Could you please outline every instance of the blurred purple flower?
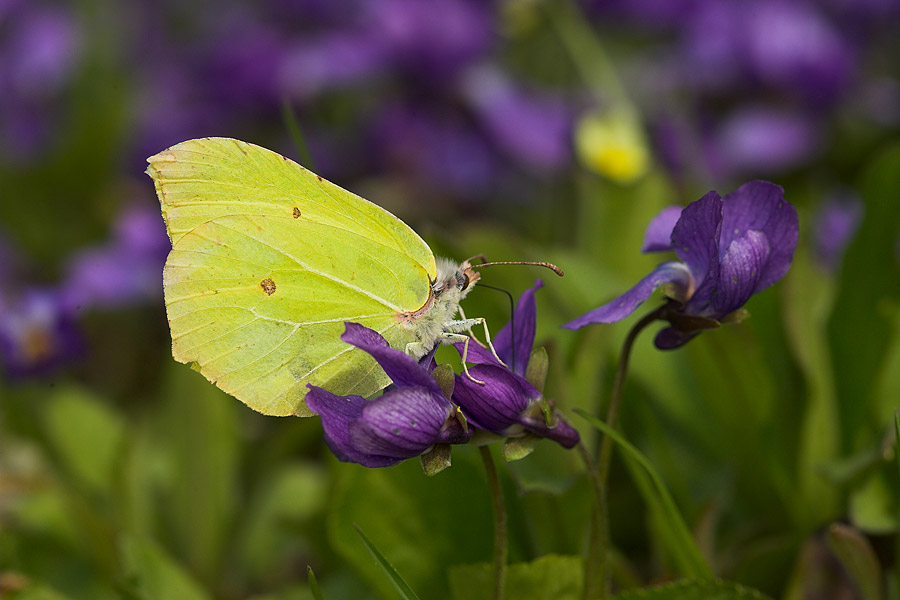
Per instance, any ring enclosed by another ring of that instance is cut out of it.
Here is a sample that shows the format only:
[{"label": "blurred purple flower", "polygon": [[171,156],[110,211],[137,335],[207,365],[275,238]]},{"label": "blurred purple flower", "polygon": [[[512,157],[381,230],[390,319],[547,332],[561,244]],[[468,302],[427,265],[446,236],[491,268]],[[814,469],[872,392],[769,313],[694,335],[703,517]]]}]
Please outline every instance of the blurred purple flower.
[{"label": "blurred purple flower", "polygon": [[714,190],[687,206],[673,224],[674,210],[666,209],[650,223],[645,237],[644,252],[674,250],[682,262],[663,263],[622,296],[564,325],[565,329],[576,329],[595,323],[612,323],[626,318],[661,285],[666,285],[666,294],[681,306],[667,310],[665,317],[671,324],[659,332],[654,342],[659,349],[677,348],[689,341],[702,329],[714,326],[742,307],[752,295],[774,284],[788,271],[798,239],[798,223],[796,209],[784,199],[782,187],[763,181],[750,181],[722,199]]},{"label": "blurred purple flower", "polygon": [[[544,285],[538,280],[534,287],[524,292],[515,308],[512,319],[495,337],[494,348],[506,366],[500,365],[489,350],[475,343],[469,343],[467,361],[477,365],[468,370],[471,376],[457,375],[452,398],[475,427],[507,437],[517,437],[526,433],[550,439],[568,448],[574,447],[579,441],[579,434],[556,413],[549,401],[544,400],[540,392],[524,378],[531,357],[536,328],[536,313],[535,292]],[[457,350],[462,354],[462,344],[457,344]],[[476,383],[472,377],[485,383]]]},{"label": "blurred purple flower", "polygon": [[44,146],[55,125],[55,105],[73,75],[79,59],[81,45],[79,25],[72,14],[65,8],[33,2],[20,2],[5,8],[4,20],[0,24],[0,137],[4,140],[3,153],[13,159],[27,160]]},{"label": "blurred purple flower", "polygon": [[752,2],[722,2],[712,0],[699,3],[683,34],[684,74],[698,84],[709,89],[730,88],[756,82],[776,88],[794,90],[805,100],[818,105],[830,103],[844,90],[852,75],[855,65],[854,51],[839,31],[814,5],[802,1],[763,0]]},{"label": "blurred purple flower", "polygon": [[485,66],[469,70],[462,83],[463,91],[483,126],[495,143],[504,151],[525,165],[546,170],[559,168],[567,162],[571,155],[571,119],[561,100],[545,95],[527,94],[517,88],[498,68]]},{"label": "blurred purple flower", "polygon": [[455,406],[445,398],[439,386],[425,368],[404,352],[392,348],[380,334],[357,323],[346,323],[346,329],[341,339],[372,355],[396,386],[370,402],[359,396],[338,396],[316,386],[309,385],[306,401],[309,408],[320,414],[327,444],[341,461],[357,463],[367,467],[385,467],[425,453],[436,444],[466,443],[472,434],[458,417]]},{"label": "blurred purple flower", "polygon": [[374,122],[372,140],[375,146],[381,149],[379,159],[387,164],[390,170],[409,173],[427,188],[437,190],[449,190],[466,195],[485,191],[491,185],[498,166],[496,158],[486,141],[458,115],[448,112],[434,112],[427,106],[395,106],[388,106]]},{"label": "blurred purple flower", "polygon": [[18,379],[46,374],[63,364],[72,361],[82,353],[84,344],[71,313],[67,310],[59,293],[48,289],[30,288],[19,294],[7,282],[3,282],[4,289],[0,291],[0,354],[5,374],[12,379]]},{"label": "blurred purple flower", "polygon": [[465,66],[478,60],[490,47],[493,41],[493,16],[490,11],[490,4],[471,0],[434,0],[427,2],[416,0],[380,0],[363,4],[363,26],[366,31],[375,32],[395,65],[410,72],[418,81],[419,85],[426,81],[440,85],[452,82],[455,74]]},{"label": "blurred purple flower", "polygon": [[67,274],[60,293],[63,301],[69,309],[82,311],[96,308],[105,309],[116,308],[160,296],[163,266],[170,246],[160,214],[154,207],[132,206],[125,209],[117,219],[114,238],[107,244],[83,250],[75,255],[68,265]]},{"label": "blurred purple flower", "polygon": [[819,208],[815,217],[812,231],[814,256],[821,266],[829,271],[836,271],[839,266],[845,250],[847,246],[859,228],[863,215],[863,205],[861,200],[853,194],[843,197],[832,197],[826,200]]},{"label": "blurred purple flower", "polygon": [[311,39],[305,39],[288,47],[281,61],[277,75],[279,87],[288,98],[307,99],[331,90],[367,81],[387,70],[387,50],[376,36],[355,32],[337,32],[318,35]]},{"label": "blurred purple flower", "polygon": [[750,106],[740,108],[726,118],[719,125],[711,140],[713,167],[730,175],[782,172],[806,163],[815,155],[821,146],[819,130],[819,125],[814,119],[799,111],[773,110],[762,107]]}]

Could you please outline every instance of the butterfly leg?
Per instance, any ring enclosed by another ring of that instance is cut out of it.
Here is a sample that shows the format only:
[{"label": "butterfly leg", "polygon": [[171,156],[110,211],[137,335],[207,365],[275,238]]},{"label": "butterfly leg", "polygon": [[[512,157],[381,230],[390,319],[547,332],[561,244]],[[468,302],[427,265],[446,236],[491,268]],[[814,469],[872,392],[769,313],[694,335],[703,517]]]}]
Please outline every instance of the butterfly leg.
[{"label": "butterfly leg", "polygon": [[[506,363],[498,355],[492,343],[488,327],[485,318],[475,318],[473,319],[467,319],[456,321],[452,321],[445,324],[445,329],[450,332],[456,332],[468,330],[471,335],[471,328],[476,325],[482,325],[484,330],[487,346],[490,350],[493,356],[501,366],[507,367]],[[477,338],[476,341],[481,345]]]},{"label": "butterfly leg", "polygon": [[[466,330],[471,338],[482,347],[487,347],[476,338],[471,326]],[[460,305],[458,311],[462,321],[470,321],[466,317],[463,309]],[[475,321],[474,319],[471,321]]]},{"label": "butterfly leg", "polygon": [[464,346],[461,360],[463,371],[466,377],[475,383],[481,385],[485,385],[484,381],[477,379],[470,374],[467,367],[467,361],[468,345],[471,339],[469,336],[453,332],[445,332],[441,334],[440,339],[442,343],[451,344],[460,342],[464,342]]}]

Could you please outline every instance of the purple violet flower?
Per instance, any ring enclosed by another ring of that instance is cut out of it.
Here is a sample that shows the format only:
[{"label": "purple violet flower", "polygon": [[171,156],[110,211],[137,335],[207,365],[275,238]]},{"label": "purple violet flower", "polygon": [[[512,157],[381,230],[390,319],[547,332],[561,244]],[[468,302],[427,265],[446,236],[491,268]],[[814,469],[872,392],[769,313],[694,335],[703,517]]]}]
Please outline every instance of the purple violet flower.
[{"label": "purple violet flower", "polygon": [[311,384],[306,397],[307,405],[321,416],[326,442],[340,461],[357,463],[367,467],[385,467],[425,453],[437,444],[467,443],[472,433],[457,415],[457,410],[453,403],[446,399],[436,381],[416,360],[402,351],[392,348],[380,334],[359,324],[348,322],[341,339],[369,353],[392,379],[395,387],[370,402],[358,395],[339,396]]},{"label": "purple violet flower", "polygon": [[818,262],[826,271],[835,272],[839,266],[845,250],[847,246],[859,227],[863,214],[863,205],[860,199],[853,194],[843,198],[833,197],[828,199],[820,206],[817,212],[813,226],[813,251]]},{"label": "purple violet flower", "polygon": [[[513,313],[513,319],[499,332],[494,341],[494,348],[506,366],[500,365],[489,350],[474,343],[469,344],[467,361],[477,365],[468,370],[472,377],[485,383],[479,384],[466,375],[457,375],[452,399],[460,406],[470,423],[478,428],[507,437],[517,437],[527,433],[551,439],[568,448],[574,447],[580,439],[578,432],[558,415],[550,402],[544,400],[541,393],[525,377],[532,351],[536,326],[536,306],[534,294],[543,284],[539,279],[533,287],[523,293]],[[456,349],[462,353],[462,345],[458,344]]]},{"label": "purple violet flower", "polygon": [[809,163],[823,145],[820,139],[820,123],[801,110],[777,110],[756,106],[740,107],[720,124],[712,142],[716,162],[727,173],[781,172]]},{"label": "purple violet flower", "polygon": [[0,354],[4,374],[13,379],[25,378],[46,374],[77,357],[83,352],[84,344],[71,313],[67,311],[60,295],[53,290],[33,288],[13,297],[0,294]]},{"label": "purple violet flower", "polygon": [[135,205],[125,209],[117,220],[114,238],[111,242],[82,250],[72,259],[67,269],[68,274],[61,290],[61,296],[68,309],[81,311],[93,308],[105,309],[118,307],[160,296],[163,266],[170,247],[162,220],[157,209]]},{"label": "purple violet flower", "polygon": [[571,118],[561,100],[546,94],[527,94],[510,80],[497,67],[483,66],[469,70],[464,78],[462,88],[486,132],[501,149],[527,166],[550,171],[559,168],[569,162],[572,131]]},{"label": "purple violet flower", "polygon": [[664,318],[671,324],[658,333],[654,343],[661,349],[678,348],[694,337],[701,329],[713,327],[743,306],[751,296],[777,282],[789,269],[798,238],[798,220],[795,208],[784,199],[782,187],[763,181],[750,181],[722,199],[714,190],[684,208],[675,220],[677,209],[667,208],[649,224],[644,243],[643,252],[673,250],[683,262],[664,262],[622,296],[564,325],[567,329],[577,329],[589,324],[617,322],[628,316],[660,286],[666,285],[666,294],[681,306],[668,309]]}]

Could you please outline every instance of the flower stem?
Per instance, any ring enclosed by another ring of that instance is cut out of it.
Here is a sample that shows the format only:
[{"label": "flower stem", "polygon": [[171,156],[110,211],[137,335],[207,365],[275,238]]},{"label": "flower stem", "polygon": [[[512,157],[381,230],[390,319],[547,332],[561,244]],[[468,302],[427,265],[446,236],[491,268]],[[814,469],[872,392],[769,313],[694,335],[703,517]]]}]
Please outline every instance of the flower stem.
[{"label": "flower stem", "polygon": [[502,600],[504,595],[508,551],[507,538],[507,518],[502,489],[496,468],[488,446],[484,445],[479,448],[485,469],[488,486],[491,494],[495,524],[494,555],[494,600]]},{"label": "flower stem", "polygon": [[[622,347],[619,363],[616,371],[605,422],[611,429],[616,427],[620,408],[623,389],[631,352],[634,342],[641,331],[654,321],[663,317],[670,307],[670,301],[666,303],[646,315],[634,325],[627,335]],[[613,439],[605,435],[602,440],[598,456],[597,467],[601,484],[605,488],[608,477],[613,447]]]},{"label": "flower stem", "polygon": [[589,526],[589,541],[584,576],[582,597],[586,600],[591,600],[606,594],[597,593],[598,582],[608,582],[606,555],[604,549],[608,547],[609,533],[604,520],[598,517],[606,512],[606,498],[604,486],[600,479],[598,471],[590,454],[584,444],[579,441],[576,447],[579,454],[585,464],[592,486],[595,499]]},{"label": "flower stem", "polygon": [[[608,478],[613,448],[613,439],[608,436],[603,436],[595,465],[585,450],[581,456],[588,466],[597,501],[591,520],[590,536],[584,584],[583,598],[607,597],[610,590],[609,570],[607,558],[611,541],[610,536],[608,501]],[[607,411],[606,422],[612,429],[616,427],[628,365],[632,348],[639,333],[653,321],[664,318],[671,305],[671,300],[644,316],[630,330],[623,344]]]}]

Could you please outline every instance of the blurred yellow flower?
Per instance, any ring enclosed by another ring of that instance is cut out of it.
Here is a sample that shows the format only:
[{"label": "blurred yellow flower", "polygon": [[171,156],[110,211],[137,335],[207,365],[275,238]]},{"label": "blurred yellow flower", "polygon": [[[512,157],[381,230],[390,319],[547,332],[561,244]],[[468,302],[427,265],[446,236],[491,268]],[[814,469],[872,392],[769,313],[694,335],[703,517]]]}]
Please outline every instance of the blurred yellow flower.
[{"label": "blurred yellow flower", "polygon": [[633,111],[625,109],[603,111],[593,110],[582,116],[575,127],[575,144],[578,157],[587,168],[620,183],[628,183],[634,181],[645,173],[648,167],[649,155],[645,138],[640,123]]}]

